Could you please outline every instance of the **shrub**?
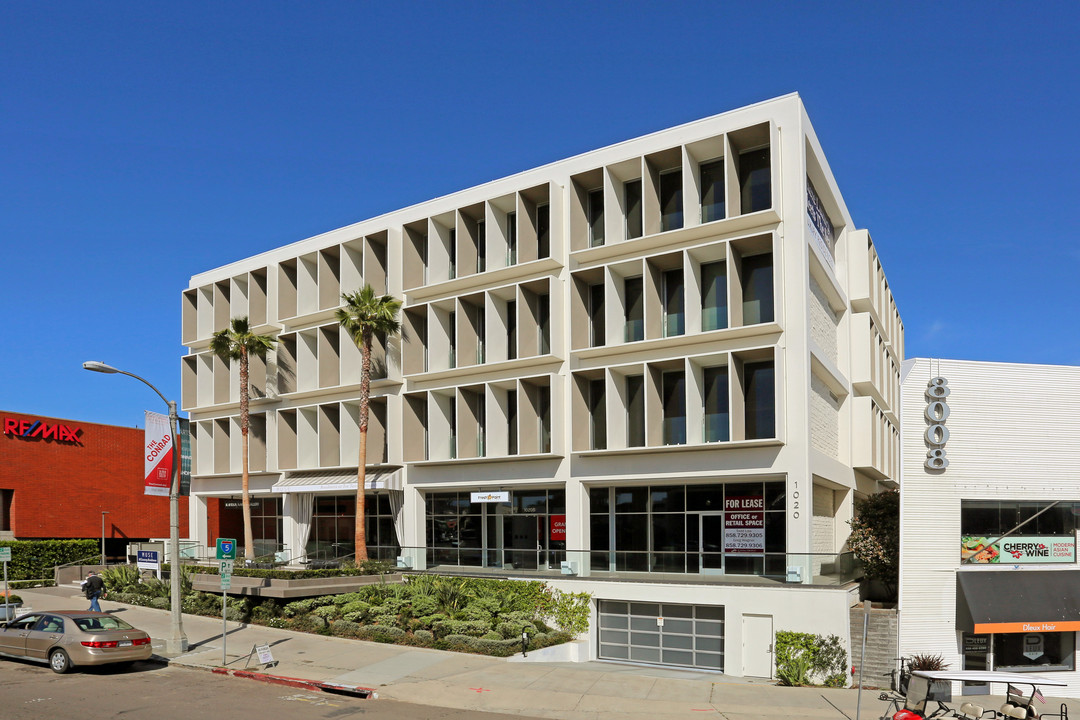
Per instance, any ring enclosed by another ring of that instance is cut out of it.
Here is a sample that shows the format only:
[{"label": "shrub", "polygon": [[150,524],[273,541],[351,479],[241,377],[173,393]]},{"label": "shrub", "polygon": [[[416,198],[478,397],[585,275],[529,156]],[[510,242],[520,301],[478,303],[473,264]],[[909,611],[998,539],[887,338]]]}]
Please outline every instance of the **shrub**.
[{"label": "shrub", "polygon": [[840,639],[835,635],[824,637],[815,634],[784,631],[777,631],[775,641],[777,675],[783,685],[811,685],[817,677],[822,683],[834,687],[843,687],[846,683],[847,654],[841,645]]},{"label": "shrub", "polygon": [[111,592],[128,592],[141,584],[141,574],[137,567],[132,565],[118,565],[106,569],[102,572],[101,576],[107,590]]},{"label": "shrub", "polygon": [[318,634],[328,634],[329,630],[329,624],[327,620],[319,615],[311,614],[306,614],[293,620],[292,627],[300,631]]},{"label": "shrub", "polygon": [[162,609],[169,609],[171,606],[171,598],[156,597],[152,597],[150,600],[150,606],[155,608]]},{"label": "shrub", "polygon": [[281,613],[281,608],[274,599],[268,599],[251,609],[251,621],[257,623],[267,625],[271,619],[279,618]]},{"label": "shrub", "polygon": [[357,636],[361,626],[357,623],[344,620],[336,620],[331,622],[329,627],[331,635],[342,637],[353,638]]},{"label": "shrub", "polygon": [[426,595],[417,595],[412,598],[412,615],[417,618],[436,614],[438,611],[438,603],[433,597]]},{"label": "shrub", "polygon": [[437,638],[444,638],[454,635],[469,636],[478,638],[491,630],[490,624],[480,621],[456,620],[443,620],[433,624],[432,628]]},{"label": "shrub", "polygon": [[355,599],[343,604],[340,604],[341,610],[343,615],[354,614],[364,615],[370,610],[371,605],[363,600]]},{"label": "shrub", "polygon": [[888,601],[895,598],[898,585],[899,551],[899,491],[886,491],[855,501],[856,517],[849,522],[852,529],[847,543],[854,555],[863,565],[866,578],[880,580],[885,587]]},{"label": "shrub", "polygon": [[13,604],[22,602],[22,598],[16,594],[8,592],[0,591],[0,604],[3,604],[5,602]]},{"label": "shrub", "polygon": [[98,541],[91,539],[82,540],[38,540],[16,541],[10,540],[0,541],[0,547],[11,547],[11,560],[8,564],[8,581],[45,579],[52,577],[53,570],[56,566],[87,561],[97,563],[100,556],[100,546]]},{"label": "shrub", "polygon": [[546,609],[545,617],[552,619],[559,628],[573,636],[579,635],[588,631],[591,612],[591,595],[585,592],[577,593],[569,593],[556,590],[552,600]]},{"label": "shrub", "polygon": [[428,630],[416,630],[413,634],[415,638],[425,643],[429,644],[434,642],[435,638],[434,633]]},{"label": "shrub", "polygon": [[911,657],[910,666],[910,670],[938,671],[946,670],[949,666],[942,655],[938,654],[916,654]]},{"label": "shrub", "polygon": [[326,605],[315,608],[311,611],[311,614],[317,615],[331,621],[340,618],[342,614],[342,608],[337,605]]},{"label": "shrub", "polygon": [[399,628],[390,626],[379,626],[368,625],[359,627],[356,637],[360,639],[386,643],[395,643],[406,637],[405,631]]}]

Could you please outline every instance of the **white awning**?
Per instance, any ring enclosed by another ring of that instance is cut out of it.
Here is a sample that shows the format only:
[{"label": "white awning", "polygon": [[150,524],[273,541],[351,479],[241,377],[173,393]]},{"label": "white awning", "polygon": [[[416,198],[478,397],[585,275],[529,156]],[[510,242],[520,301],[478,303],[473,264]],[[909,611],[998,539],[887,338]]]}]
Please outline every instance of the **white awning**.
[{"label": "white awning", "polygon": [[[356,471],[348,472],[335,471],[331,472],[307,472],[299,471],[289,473],[273,485],[272,492],[288,493],[341,492],[355,491],[357,479]],[[368,471],[365,476],[365,490],[402,490],[401,471],[400,469]]]}]

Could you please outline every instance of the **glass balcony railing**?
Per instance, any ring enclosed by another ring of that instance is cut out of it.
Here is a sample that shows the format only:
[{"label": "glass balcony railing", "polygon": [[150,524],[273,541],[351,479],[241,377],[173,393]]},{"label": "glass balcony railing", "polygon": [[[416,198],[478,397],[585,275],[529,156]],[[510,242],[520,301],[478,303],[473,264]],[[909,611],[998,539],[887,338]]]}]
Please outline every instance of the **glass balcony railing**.
[{"label": "glass balcony railing", "polygon": [[842,586],[860,579],[864,573],[851,552],[822,554],[802,553],[748,553],[572,550],[554,547],[502,548],[482,547],[465,543],[446,543],[435,546],[401,548],[397,562],[398,568],[455,574],[478,574],[496,576],[535,577],[572,576],[647,582],[660,581],[714,583],[793,583],[823,586]]}]

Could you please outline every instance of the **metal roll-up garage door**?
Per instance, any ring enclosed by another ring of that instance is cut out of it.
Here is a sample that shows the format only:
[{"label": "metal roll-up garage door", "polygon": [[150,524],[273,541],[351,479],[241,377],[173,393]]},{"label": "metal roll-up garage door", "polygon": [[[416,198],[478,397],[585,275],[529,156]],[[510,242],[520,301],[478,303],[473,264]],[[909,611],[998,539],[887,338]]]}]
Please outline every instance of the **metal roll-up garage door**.
[{"label": "metal roll-up garage door", "polygon": [[719,606],[647,603],[600,600],[599,605],[599,659],[661,664],[723,671],[724,666],[724,608]]}]

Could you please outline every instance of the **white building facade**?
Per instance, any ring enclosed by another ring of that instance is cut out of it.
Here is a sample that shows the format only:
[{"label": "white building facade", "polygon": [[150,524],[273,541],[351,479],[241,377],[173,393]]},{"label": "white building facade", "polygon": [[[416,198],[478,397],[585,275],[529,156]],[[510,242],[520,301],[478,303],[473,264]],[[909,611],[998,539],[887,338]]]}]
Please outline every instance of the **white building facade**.
[{"label": "white building facade", "polygon": [[918,358],[905,362],[902,389],[903,454],[899,642],[900,655],[941,654],[951,669],[1033,672],[1069,682],[1069,687],[1054,694],[1080,696],[1080,675],[1075,664],[1076,634],[1080,627],[1080,572],[1076,564],[1076,535],[1080,517],[1080,367],[942,360]]},{"label": "white building facade", "polygon": [[848,608],[858,599],[850,555],[843,552],[855,499],[896,485],[899,472],[899,381],[904,329],[870,235],[854,226],[798,95],[789,95],[587,153],[343,228],[194,276],[183,296],[183,409],[190,413],[194,448],[192,536],[209,544],[240,491],[239,370],[209,353],[210,336],[235,316],[248,316],[255,331],[278,339],[270,358],[253,364],[251,466],[259,549],[295,561],[334,558],[351,552],[358,439],[359,352],[333,319],[342,295],[367,284],[404,300],[402,316],[408,340],[378,344],[385,368],[373,383],[367,463],[369,552],[412,569],[545,579],[560,588],[593,593],[595,609],[590,657],[718,670],[734,675],[771,676],[773,631],[792,630],[848,636]]}]

